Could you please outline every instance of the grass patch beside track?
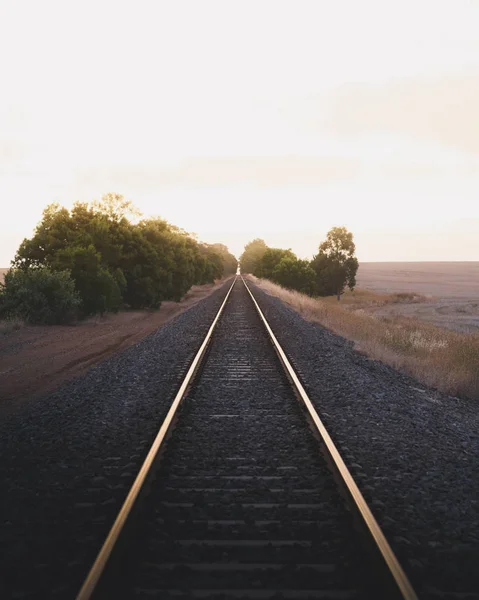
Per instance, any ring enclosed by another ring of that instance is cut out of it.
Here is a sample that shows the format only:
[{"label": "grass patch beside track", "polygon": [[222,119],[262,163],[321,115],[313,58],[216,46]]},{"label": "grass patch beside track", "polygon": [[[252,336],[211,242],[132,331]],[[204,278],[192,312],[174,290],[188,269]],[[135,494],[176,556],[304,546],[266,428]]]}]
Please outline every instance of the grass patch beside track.
[{"label": "grass patch beside track", "polygon": [[370,357],[379,360],[407,373],[422,382],[449,394],[465,396],[479,400],[479,333],[465,334],[435,326],[416,319],[400,316],[380,316],[366,312],[369,306],[405,302],[423,302],[428,298],[417,294],[383,294],[361,290],[345,294],[339,304],[335,298],[313,298],[295,291],[288,290],[269,281],[247,276],[266,292],[283,300],[309,321],[317,322],[339,335],[354,342],[356,349]]}]

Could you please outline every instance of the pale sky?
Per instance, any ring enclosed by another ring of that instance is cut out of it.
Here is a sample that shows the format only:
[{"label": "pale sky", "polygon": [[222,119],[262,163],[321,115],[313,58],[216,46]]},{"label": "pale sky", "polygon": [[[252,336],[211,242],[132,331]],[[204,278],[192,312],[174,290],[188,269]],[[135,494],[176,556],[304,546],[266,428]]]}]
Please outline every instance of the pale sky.
[{"label": "pale sky", "polygon": [[474,0],[401,0],[229,1],[49,1],[0,0],[0,267],[7,267],[22,239],[31,235],[44,207],[53,200],[69,207],[76,200],[90,201],[109,191],[122,193],[148,215],[159,215],[210,242],[224,242],[239,256],[246,241],[262,236],[268,244],[291,248],[301,256],[311,256],[330,227],[344,224],[354,232],[359,260],[479,260],[479,3]]}]

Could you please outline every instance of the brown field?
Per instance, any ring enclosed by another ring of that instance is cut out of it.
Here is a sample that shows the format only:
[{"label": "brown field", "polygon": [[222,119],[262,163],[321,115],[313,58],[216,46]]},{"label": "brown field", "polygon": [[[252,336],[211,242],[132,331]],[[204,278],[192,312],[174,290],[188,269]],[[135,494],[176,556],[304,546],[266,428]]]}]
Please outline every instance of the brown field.
[{"label": "brown field", "polygon": [[423,296],[422,302],[402,302],[365,307],[367,311],[372,312],[379,316],[391,317],[400,316],[410,317],[442,327],[466,333],[479,332],[479,262],[397,262],[395,263],[361,263],[358,273],[357,282],[358,290],[370,290],[384,294],[399,293],[411,293]]},{"label": "brown field", "polygon": [[132,345],[208,295],[221,286],[224,280],[212,284],[201,286],[193,286],[180,302],[163,301],[160,310],[148,311],[127,311],[89,319],[71,326],[42,326],[26,325],[16,321],[0,322],[0,411],[7,412],[18,406],[20,401],[26,401],[57,387],[60,383],[84,373],[89,367],[111,355]]},{"label": "brown field", "polygon": [[447,298],[475,297],[479,299],[479,262],[364,262],[360,263],[357,280],[358,287],[371,289],[376,291],[389,293],[396,292],[413,292]]},{"label": "brown field", "polygon": [[9,269],[7,268],[0,268],[0,282],[3,282],[5,274]]}]

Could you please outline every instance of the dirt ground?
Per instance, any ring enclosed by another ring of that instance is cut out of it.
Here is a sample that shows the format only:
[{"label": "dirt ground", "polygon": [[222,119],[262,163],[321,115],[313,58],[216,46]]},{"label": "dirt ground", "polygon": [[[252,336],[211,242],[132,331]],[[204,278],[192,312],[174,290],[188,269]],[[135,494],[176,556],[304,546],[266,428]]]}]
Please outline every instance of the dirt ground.
[{"label": "dirt ground", "polygon": [[27,326],[0,337],[0,404],[4,413],[18,405],[18,403],[35,397],[57,387],[60,383],[84,373],[88,368],[112,354],[132,345],[208,295],[222,285],[223,281],[218,281],[214,285],[194,286],[179,303],[167,301],[162,303],[161,308],[155,311],[133,311],[92,318],[72,326]]},{"label": "dirt ground", "polygon": [[385,316],[406,316],[465,333],[479,332],[479,262],[446,262],[388,263],[361,263],[358,273],[357,284],[358,288],[372,290],[382,293],[412,292],[426,296],[423,302],[415,303],[407,302],[387,305],[368,309],[378,315]]}]

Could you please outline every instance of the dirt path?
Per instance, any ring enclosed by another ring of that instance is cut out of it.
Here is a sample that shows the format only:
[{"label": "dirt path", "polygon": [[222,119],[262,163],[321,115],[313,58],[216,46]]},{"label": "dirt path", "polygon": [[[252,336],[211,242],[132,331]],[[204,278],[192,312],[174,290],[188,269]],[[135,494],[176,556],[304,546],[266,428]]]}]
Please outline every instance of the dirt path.
[{"label": "dirt path", "polygon": [[93,318],[72,326],[26,326],[0,338],[0,407],[4,413],[17,406],[19,402],[30,400],[56,387],[65,381],[81,374],[94,364],[114,353],[129,347],[211,293],[222,285],[225,281],[220,281],[212,285],[194,286],[179,303],[167,301],[156,311],[139,311],[123,312],[101,318]]}]

